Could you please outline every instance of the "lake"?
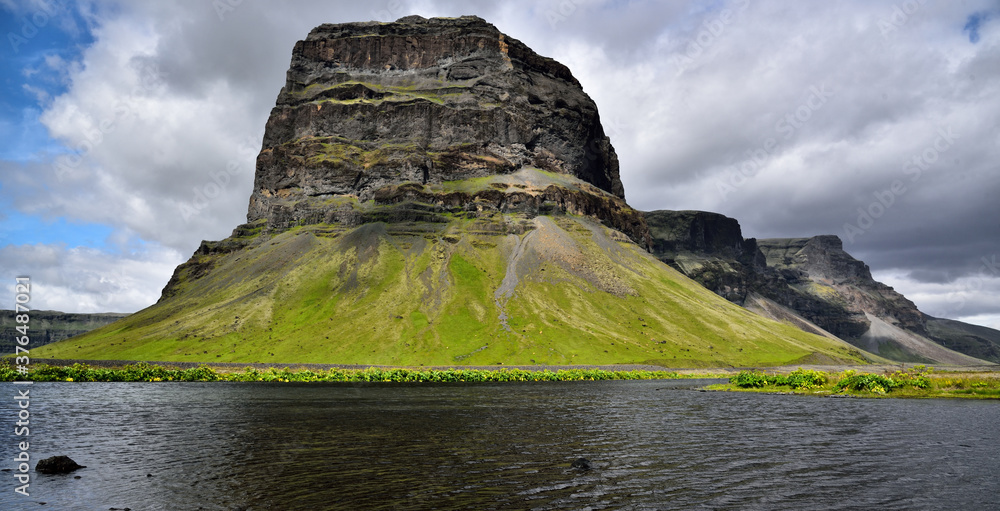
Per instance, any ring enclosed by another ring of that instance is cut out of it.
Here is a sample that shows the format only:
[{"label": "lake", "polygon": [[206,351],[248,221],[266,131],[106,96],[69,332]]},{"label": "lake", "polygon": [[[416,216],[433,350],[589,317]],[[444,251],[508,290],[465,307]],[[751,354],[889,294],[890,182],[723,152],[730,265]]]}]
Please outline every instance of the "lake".
[{"label": "lake", "polygon": [[[134,510],[517,509],[997,509],[1000,492],[1000,403],[993,401],[848,399],[695,391],[705,380],[485,384],[126,383],[36,383],[30,386],[30,464],[61,453],[88,467],[67,475],[32,474],[28,497],[16,494],[14,472],[0,472],[0,510]],[[17,403],[10,397],[0,403],[5,468],[15,468]],[[590,470],[570,466],[580,456],[591,460]],[[3,383],[4,394],[12,397],[21,386]]]}]

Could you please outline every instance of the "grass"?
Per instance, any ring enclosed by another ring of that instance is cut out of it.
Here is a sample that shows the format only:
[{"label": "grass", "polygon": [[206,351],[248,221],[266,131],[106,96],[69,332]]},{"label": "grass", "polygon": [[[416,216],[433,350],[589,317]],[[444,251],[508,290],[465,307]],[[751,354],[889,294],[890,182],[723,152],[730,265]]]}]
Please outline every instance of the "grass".
[{"label": "grass", "polygon": [[[866,359],[853,347],[762,318],[723,299],[660,262],[631,242],[613,241],[609,230],[587,218],[565,215],[532,219],[509,214],[466,219],[456,218],[445,224],[423,225],[409,233],[403,224],[372,223],[330,234],[325,224],[308,225],[275,235],[257,235],[241,250],[197,256],[197,263],[179,270],[176,294],[119,322],[75,338],[32,349],[33,357],[54,359],[363,364],[400,366],[528,364],[567,365],[646,364],[670,367],[725,367],[772,366],[801,363],[866,364]],[[528,249],[515,269],[520,278],[512,296],[503,305],[510,329],[503,326],[493,294],[504,280],[517,239],[527,239]],[[505,234],[508,225],[536,225],[535,234]],[[495,235],[484,226],[495,224]]]},{"label": "grass", "polygon": [[[448,82],[430,81],[420,84],[387,84],[356,81],[351,80],[333,85],[323,84],[312,84],[298,91],[291,93],[291,97],[301,100],[329,103],[350,104],[364,103],[369,104],[380,104],[385,101],[396,102],[419,100],[424,100],[443,105],[449,100],[456,100],[466,95],[467,85],[461,82]],[[360,85],[373,92],[384,95],[381,99],[371,98],[360,98],[342,99],[322,98],[316,99],[321,93],[332,90],[353,88]]]},{"label": "grass", "polygon": [[36,365],[27,374],[20,377],[11,365],[0,365],[0,381],[73,382],[199,382],[218,381],[243,382],[374,382],[397,383],[460,382],[495,382],[641,380],[692,378],[675,372],[638,370],[616,371],[597,369],[544,370],[538,371],[505,368],[497,370],[469,369],[426,370],[403,368],[332,369],[325,371],[280,369],[271,368],[263,371],[250,367],[241,371],[221,372],[205,365],[188,369],[176,369],[150,364],[141,363],[117,368],[97,368],[82,364],[67,366]]},{"label": "grass", "polygon": [[1000,399],[1000,376],[996,373],[974,374],[949,373],[935,374],[933,368],[916,366],[911,369],[903,369],[882,374],[859,372],[850,369],[833,375],[822,371],[798,369],[787,375],[757,371],[743,371],[731,377],[729,383],[713,385],[707,388],[714,390],[757,392],[782,392],[817,395],[842,395],[860,397],[951,398]]},{"label": "grass", "polygon": [[422,159],[425,152],[412,142],[388,143],[372,147],[365,147],[346,140],[332,137],[317,139],[306,139],[296,142],[305,148],[304,153],[310,155],[305,161],[312,166],[322,162],[339,163],[348,163],[358,167],[367,169],[379,165],[384,165],[394,160]]}]

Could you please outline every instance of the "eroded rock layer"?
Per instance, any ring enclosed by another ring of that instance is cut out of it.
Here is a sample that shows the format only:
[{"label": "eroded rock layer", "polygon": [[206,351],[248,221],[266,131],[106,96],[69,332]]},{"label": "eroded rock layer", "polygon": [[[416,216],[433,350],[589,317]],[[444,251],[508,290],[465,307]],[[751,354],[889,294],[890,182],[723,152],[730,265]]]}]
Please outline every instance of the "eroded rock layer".
[{"label": "eroded rock layer", "polygon": [[[451,182],[511,174],[525,167],[571,176],[593,185],[596,198],[568,198],[575,210],[590,209],[602,222],[621,223],[601,213],[625,207],[616,154],[602,128],[596,106],[564,65],[539,55],[478,17],[424,19],[413,15],[389,24],[376,22],[320,25],[295,46],[287,80],[268,119],[247,221],[269,220],[269,229],[317,220],[317,211],[330,211],[330,199],[351,198],[360,203],[391,204],[416,201],[446,208],[464,207],[478,197],[500,212],[532,203],[553,202],[567,204],[567,194],[528,193],[532,199],[499,197],[505,191],[493,189],[490,196],[442,194],[429,188]],[[640,242],[645,235],[642,215],[634,215],[638,231],[629,235]],[[392,214],[405,219],[406,207]]]},{"label": "eroded rock layer", "polygon": [[974,357],[988,358],[995,354],[989,335],[971,335],[937,320],[932,333],[928,318],[909,300],[889,286],[875,280],[866,264],[845,252],[838,236],[824,235],[807,238],[744,239],[737,220],[715,213],[696,211],[655,211],[644,213],[651,236],[651,250],[658,258],[726,299],[769,317],[793,324],[807,331],[836,337],[872,353],[897,361],[966,364],[979,363]]}]

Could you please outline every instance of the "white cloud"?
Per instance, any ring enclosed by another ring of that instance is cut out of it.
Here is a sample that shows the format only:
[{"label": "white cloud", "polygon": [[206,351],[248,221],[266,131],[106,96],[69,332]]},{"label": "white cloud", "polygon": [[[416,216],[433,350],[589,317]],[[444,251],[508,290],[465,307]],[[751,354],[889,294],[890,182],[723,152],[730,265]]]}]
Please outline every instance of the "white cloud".
[{"label": "white cloud", "polygon": [[[25,164],[0,176],[4,190],[20,189],[13,205],[25,212],[112,225],[119,245],[137,237],[177,254],[189,255],[201,239],[220,239],[244,219],[262,129],[283,81],[293,44],[317,24],[395,18],[414,13],[450,16],[477,13],[540,53],[566,63],[598,104],[605,127],[619,155],[627,199],[639,209],[706,209],[739,218],[747,236],[763,237],[838,234],[893,181],[905,176],[904,165],[934,142],[936,130],[950,127],[962,136],[847,249],[877,270],[905,275],[899,287],[923,309],[943,311],[949,297],[974,275],[981,254],[997,253],[996,195],[1000,192],[1000,31],[996,22],[982,24],[976,45],[960,30],[969,14],[995,7],[989,0],[926,3],[903,19],[893,17],[893,4],[857,1],[812,3],[736,0],[707,4],[700,2],[431,1],[338,2],[311,0],[284,4],[246,1],[219,16],[209,1],[139,2],[108,1],[79,7],[95,38],[79,63],[48,61],[49,72],[63,73],[69,90],[48,104],[42,119],[54,137],[81,151],[79,162],[60,178],[49,162]],[[1000,290],[990,287],[967,299],[983,310],[957,314],[1000,314]],[[87,302],[90,290],[69,286],[64,304]],[[728,180],[747,161],[749,170],[737,187]],[[134,296],[156,297],[169,272],[160,271],[155,293],[137,292]],[[816,86],[833,92],[820,104],[813,98]],[[85,268],[84,258],[106,256],[81,251],[74,257]],[[720,183],[734,186],[730,193],[720,193]]]},{"label": "white cloud", "polygon": [[[90,222],[100,222],[131,230],[144,239],[158,241],[178,250],[191,251],[201,238],[223,238],[242,219],[238,208],[245,207],[252,180],[252,154],[240,149],[240,136],[255,131],[250,126],[263,123],[263,116],[244,107],[243,93],[221,80],[201,94],[195,96],[173,93],[165,75],[156,65],[161,37],[149,26],[129,18],[106,20],[95,33],[96,43],[84,52],[84,61],[72,75],[69,91],[54,100],[41,119],[53,136],[76,150],[79,155],[59,158],[40,181],[35,195],[22,197],[20,204],[26,211],[47,211]],[[195,200],[194,188],[203,185],[220,173],[229,177],[228,182],[197,216],[180,216],[180,206]],[[229,160],[239,160],[242,172],[227,173]]]},{"label": "white cloud", "polygon": [[956,319],[993,328],[1000,316],[997,312],[996,298],[1000,293],[1000,275],[986,270],[974,275],[964,276],[948,282],[922,282],[912,279],[907,274],[891,270],[872,273],[875,279],[890,286],[917,304],[921,311],[934,317]]},{"label": "white cloud", "polygon": [[[31,280],[31,309],[79,312],[132,312],[152,304],[158,299],[163,286],[177,265],[188,257],[174,250],[153,245],[136,252],[113,253],[84,247],[68,248],[61,244],[38,244],[34,245],[9,245],[0,249],[0,266],[8,270],[12,276],[29,276]],[[13,296],[13,278],[11,278],[9,296]]]}]

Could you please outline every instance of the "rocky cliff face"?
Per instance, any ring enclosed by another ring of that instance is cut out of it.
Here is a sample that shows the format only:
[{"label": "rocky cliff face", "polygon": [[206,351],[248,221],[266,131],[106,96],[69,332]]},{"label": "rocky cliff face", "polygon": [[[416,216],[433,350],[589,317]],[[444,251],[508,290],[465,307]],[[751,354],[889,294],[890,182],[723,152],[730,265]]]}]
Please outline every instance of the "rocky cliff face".
[{"label": "rocky cliff face", "polygon": [[[359,206],[369,201],[386,206],[405,204],[386,214],[398,219],[459,210],[476,201],[478,209],[540,213],[546,205],[589,213],[620,228],[641,243],[646,235],[642,217],[626,209],[616,154],[600,123],[597,107],[564,65],[538,54],[478,17],[426,19],[414,15],[391,23],[366,22],[319,26],[295,46],[285,84],[267,123],[247,221],[268,220],[268,229],[277,230],[304,223],[333,222],[359,224],[379,219]],[[582,194],[553,189],[511,190],[494,188],[468,189],[464,195],[441,189],[446,183],[513,173],[525,167],[574,177],[594,187]],[[416,213],[408,205],[416,202],[435,206]]]},{"label": "rocky cliff face", "polygon": [[743,305],[749,293],[754,289],[761,287],[757,282],[762,278],[766,264],[764,255],[758,250],[756,240],[743,238],[739,224],[736,220],[717,213],[694,211],[660,211],[644,212],[651,236],[651,251],[662,261],[701,283],[718,294],[735,303]]},{"label": "rocky cliff face", "polygon": [[684,211],[655,211],[645,213],[652,237],[651,245],[654,255],[730,301],[767,315],[790,322],[808,331],[830,334],[868,351],[894,360],[919,362],[972,363],[976,361],[946,348],[957,348],[972,356],[991,356],[993,347],[980,336],[963,335],[953,327],[945,332],[943,323],[935,323],[937,336],[930,335],[925,317],[913,303],[890,287],[874,280],[867,265],[847,254],[838,236],[824,235],[809,238],[744,240],[737,220],[713,213]]},{"label": "rocky cliff face", "polygon": [[913,303],[890,287],[874,280],[867,265],[851,256],[843,250],[842,242],[837,236],[825,235],[809,238],[783,239],[758,239],[758,245],[766,257],[768,267],[778,270],[784,280],[800,291],[818,297],[831,298],[825,301],[837,303],[848,313],[849,318],[841,318],[828,330],[847,338],[860,338],[869,328],[870,323],[865,314],[888,319],[892,323],[905,330],[921,335],[927,334],[922,315]]},{"label": "rocky cliff face", "polygon": [[[31,312],[30,333],[30,349],[66,339],[83,334],[128,316],[128,314],[114,313],[67,313],[56,311],[35,310]],[[4,310],[0,312],[0,352],[7,354],[15,353],[15,336],[20,336],[15,329],[16,325],[14,311]]]}]

